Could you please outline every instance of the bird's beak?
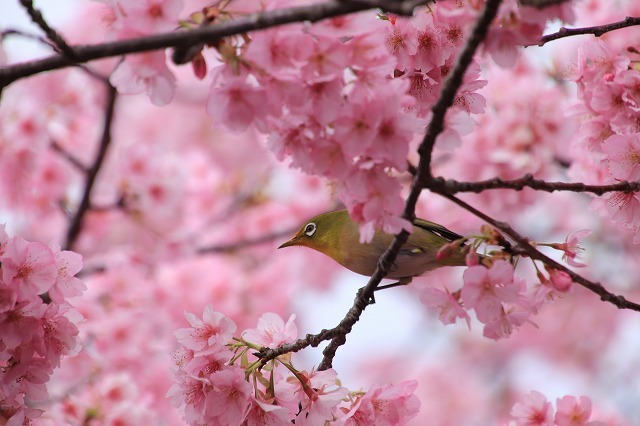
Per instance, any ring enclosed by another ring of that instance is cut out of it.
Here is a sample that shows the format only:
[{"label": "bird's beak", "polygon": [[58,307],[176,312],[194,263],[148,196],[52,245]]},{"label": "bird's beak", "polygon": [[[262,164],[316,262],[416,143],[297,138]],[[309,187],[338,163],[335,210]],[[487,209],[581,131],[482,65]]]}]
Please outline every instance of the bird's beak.
[{"label": "bird's beak", "polygon": [[294,236],[294,237],[282,244],[277,248],[279,249],[291,246],[296,245],[298,239],[297,236]]}]

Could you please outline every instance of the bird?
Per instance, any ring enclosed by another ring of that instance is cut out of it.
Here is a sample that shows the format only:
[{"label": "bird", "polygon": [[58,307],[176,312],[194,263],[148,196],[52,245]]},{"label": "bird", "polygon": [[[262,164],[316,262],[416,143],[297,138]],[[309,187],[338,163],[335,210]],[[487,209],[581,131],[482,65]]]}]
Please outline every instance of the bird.
[{"label": "bird", "polygon": [[[351,219],[347,210],[339,210],[320,214],[308,220],[292,238],[280,245],[278,249],[294,246],[304,246],[322,253],[346,268],[360,275],[373,276],[380,257],[390,245],[394,237],[377,229],[370,243],[359,243],[359,225]],[[396,259],[385,278],[396,279],[397,283],[384,286],[384,288],[399,285],[409,284],[413,278],[443,266],[465,266],[465,254],[470,250],[468,246],[463,245],[466,238],[438,224],[418,218],[413,221],[413,231],[406,242],[401,248]],[[453,249],[449,255],[437,260],[436,255],[439,250],[455,241],[460,241],[459,245],[450,245]]]}]

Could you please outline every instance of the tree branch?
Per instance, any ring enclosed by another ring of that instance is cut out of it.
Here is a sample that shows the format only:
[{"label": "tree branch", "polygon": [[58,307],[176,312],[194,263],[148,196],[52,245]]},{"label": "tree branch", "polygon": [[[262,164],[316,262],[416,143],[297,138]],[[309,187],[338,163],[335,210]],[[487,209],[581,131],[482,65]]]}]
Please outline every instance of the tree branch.
[{"label": "tree branch", "polygon": [[55,45],[49,40],[39,35],[33,34],[19,30],[15,29],[6,29],[0,32],[0,41],[4,41],[4,39],[10,36],[17,36],[22,37],[26,39],[36,41],[41,43],[47,46],[55,49]]},{"label": "tree branch", "polygon": [[431,2],[434,0],[404,0],[400,1],[382,0],[350,0],[346,1],[330,0],[323,3],[273,10],[252,14],[232,20],[194,29],[153,35],[137,38],[99,44],[75,46],[71,48],[72,54],[60,54],[41,59],[0,68],[0,89],[21,78],[28,77],[41,72],[63,68],[97,59],[172,47],[184,48],[201,43],[211,43],[225,37],[295,22],[307,21],[312,22],[373,8],[380,8],[394,13],[408,15],[417,7]]},{"label": "tree branch", "polygon": [[462,192],[468,192],[479,193],[486,190],[499,189],[509,189],[519,191],[525,188],[531,188],[535,190],[550,192],[559,191],[567,191],[581,193],[592,193],[600,196],[606,193],[613,192],[619,192],[628,193],[640,191],[640,181],[631,182],[626,181],[608,185],[588,185],[581,183],[551,182],[535,179],[530,173],[520,178],[511,180],[503,180],[497,177],[488,180],[473,182],[464,182],[438,177],[431,179],[425,188],[429,189],[435,192],[449,194],[451,195]]},{"label": "tree branch", "polygon": [[640,304],[628,301],[622,296],[613,294],[604,288],[600,283],[592,282],[577,274],[563,265],[545,255],[539,251],[528,242],[528,239],[516,232],[509,224],[498,221],[478,210],[456,197],[450,194],[434,191],[445,198],[450,200],[501,231],[517,243],[516,247],[520,252],[524,253],[533,259],[538,260],[555,269],[560,270],[566,273],[577,283],[600,296],[601,300],[611,303],[620,309],[628,309],[636,311],[640,311]]},{"label": "tree branch", "polygon": [[65,55],[72,59],[76,59],[74,50],[70,47],[58,32],[48,25],[44,18],[39,10],[35,9],[32,0],[20,0],[20,2],[34,23],[40,27],[48,38],[55,46],[60,51]]},{"label": "tree branch", "polygon": [[94,162],[87,170],[84,188],[81,201],[76,212],[71,220],[67,233],[64,249],[68,251],[72,249],[78,237],[82,227],[82,223],[85,216],[90,207],[91,194],[95,181],[105,159],[111,140],[111,129],[114,117],[115,105],[117,96],[117,92],[113,86],[106,84],[108,92],[102,136]]},{"label": "tree branch", "polygon": [[572,0],[519,0],[520,5],[525,6],[533,7],[539,9],[543,9],[550,6],[565,3]]},{"label": "tree branch", "polygon": [[53,151],[59,154],[77,169],[81,172],[86,173],[89,171],[78,159],[73,156],[68,152],[54,140],[52,140],[50,146]]},{"label": "tree branch", "polygon": [[624,20],[603,25],[597,26],[578,28],[567,28],[563,27],[555,33],[549,34],[541,37],[540,41],[536,46],[542,46],[548,42],[559,39],[572,36],[579,35],[591,34],[597,37],[599,37],[608,32],[632,26],[640,25],[640,17],[626,17]]}]

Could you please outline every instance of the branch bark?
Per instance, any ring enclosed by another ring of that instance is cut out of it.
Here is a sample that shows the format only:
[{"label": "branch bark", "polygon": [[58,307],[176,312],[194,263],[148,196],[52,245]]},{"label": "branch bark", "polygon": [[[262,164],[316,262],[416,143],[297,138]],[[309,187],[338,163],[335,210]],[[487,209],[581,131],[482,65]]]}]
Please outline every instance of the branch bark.
[{"label": "branch bark", "polygon": [[599,37],[608,32],[632,26],[640,25],[640,17],[626,17],[624,20],[603,25],[579,28],[567,28],[563,27],[557,32],[543,36],[537,45],[542,46],[551,41],[567,37],[578,35],[592,34],[596,37]]},{"label": "branch bark", "polygon": [[401,1],[381,0],[369,0],[365,1],[353,0],[344,1],[330,0],[321,3],[255,13],[229,21],[189,30],[154,35],[93,45],[72,46],[69,52],[50,56],[42,59],[8,66],[0,69],[0,90],[17,80],[43,72],[63,68],[98,59],[173,47],[183,48],[202,43],[211,43],[226,37],[285,24],[305,21],[312,22],[374,8],[378,8],[398,14],[410,15],[415,8],[429,3],[434,0],[405,0]]},{"label": "branch bark", "polygon": [[113,122],[117,92],[115,88],[109,84],[106,84],[107,90],[107,100],[105,110],[105,116],[102,135],[96,156],[92,165],[87,169],[84,188],[80,203],[70,222],[64,246],[64,250],[72,250],[82,228],[82,224],[86,214],[90,207],[91,199],[91,195],[97,176],[104,162],[109,147],[111,142],[111,130]]},{"label": "branch bark", "polygon": [[497,177],[483,181],[471,182],[464,182],[438,177],[431,179],[425,188],[443,194],[445,193],[451,195],[462,192],[468,192],[479,193],[487,190],[500,189],[509,189],[518,191],[528,188],[545,192],[566,191],[580,193],[590,193],[601,196],[606,193],[613,192],[619,192],[628,193],[640,191],[640,181],[631,182],[626,181],[608,185],[589,185],[581,183],[552,182],[536,179],[531,174],[527,174],[520,178],[511,180],[504,180]]}]

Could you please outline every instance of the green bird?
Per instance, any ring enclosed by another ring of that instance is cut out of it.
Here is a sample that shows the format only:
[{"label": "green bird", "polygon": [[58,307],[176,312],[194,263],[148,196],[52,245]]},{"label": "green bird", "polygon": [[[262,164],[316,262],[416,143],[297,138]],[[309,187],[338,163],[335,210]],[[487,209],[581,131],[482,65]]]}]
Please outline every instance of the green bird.
[{"label": "green bird", "polygon": [[[359,225],[351,219],[346,209],[321,214],[312,218],[288,241],[282,244],[279,248],[294,246],[305,246],[325,254],[349,270],[365,276],[370,276],[374,274],[380,257],[389,246],[395,236],[377,230],[371,242],[364,244],[359,243]],[[413,225],[413,231],[399,253],[386,278],[397,279],[400,284],[408,284],[412,278],[444,266],[464,266],[468,247],[461,244],[464,237],[438,224],[417,218]],[[460,246],[452,245],[453,251],[447,256],[438,260],[435,256],[440,249],[456,240],[461,240]]]}]

